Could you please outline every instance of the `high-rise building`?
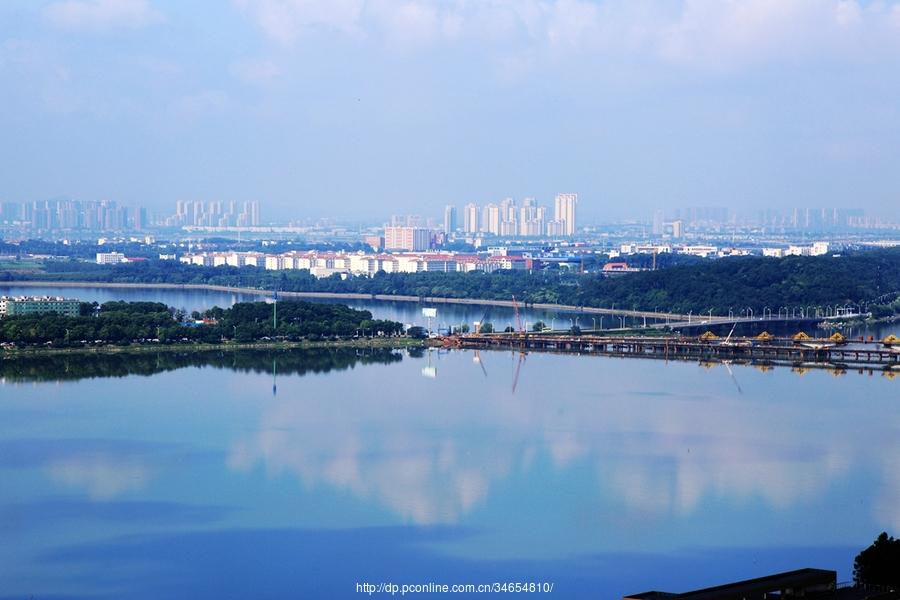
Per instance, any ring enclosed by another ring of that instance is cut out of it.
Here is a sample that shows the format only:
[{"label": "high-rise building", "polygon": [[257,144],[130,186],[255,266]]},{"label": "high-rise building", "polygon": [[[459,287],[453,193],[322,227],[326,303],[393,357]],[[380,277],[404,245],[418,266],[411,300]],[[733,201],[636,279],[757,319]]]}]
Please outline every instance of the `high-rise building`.
[{"label": "high-rise building", "polygon": [[664,231],[664,212],[661,210],[656,210],[653,215],[652,228],[652,234],[655,236],[659,236],[663,235]]},{"label": "high-rise building", "polygon": [[386,226],[384,236],[384,248],[387,250],[404,250],[418,252],[428,250],[431,244],[431,231],[425,228],[401,226]]},{"label": "high-rise building", "polygon": [[457,211],[455,205],[446,205],[444,212],[444,232],[448,234],[454,232],[457,228]]},{"label": "high-rise building", "polygon": [[683,238],[684,234],[684,225],[682,220],[676,220],[672,222],[672,235],[674,239],[679,239]]},{"label": "high-rise building", "polygon": [[563,221],[557,220],[553,220],[546,223],[546,235],[551,236],[562,236],[566,235],[566,223]]},{"label": "high-rise building", "polygon": [[538,206],[534,198],[528,198],[523,199],[521,208],[519,209],[518,228],[518,234],[521,236],[539,236],[544,234],[544,224],[545,208]]},{"label": "high-rise building", "polygon": [[563,193],[555,195],[555,203],[554,220],[563,224],[563,230],[560,234],[569,236],[574,235],[576,228],[576,214],[577,194],[571,193]]},{"label": "high-rise building", "polygon": [[515,236],[518,232],[518,220],[517,207],[514,199],[510,198],[506,198],[500,203],[499,212],[499,234],[505,236]]},{"label": "high-rise building", "polygon": [[492,203],[485,206],[483,210],[483,220],[481,229],[482,231],[496,235],[500,235],[501,212],[500,207]]},{"label": "high-rise building", "polygon": [[479,215],[478,206],[473,203],[465,205],[464,212],[464,231],[468,234],[473,234],[479,232],[479,221],[478,217]]}]

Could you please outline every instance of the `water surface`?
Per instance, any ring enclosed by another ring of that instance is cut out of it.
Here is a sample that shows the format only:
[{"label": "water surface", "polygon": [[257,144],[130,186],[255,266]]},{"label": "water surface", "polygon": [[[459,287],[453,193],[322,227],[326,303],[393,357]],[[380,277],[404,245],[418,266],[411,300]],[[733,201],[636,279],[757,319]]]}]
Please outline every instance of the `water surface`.
[{"label": "water surface", "polygon": [[900,382],[880,373],[773,370],[627,359],[491,352],[326,351],[163,353],[134,358],[73,355],[0,364],[0,598],[218,598],[357,597],[355,585],[364,581],[474,583],[512,580],[553,582],[558,598],[612,598],[647,589],[681,590],[807,566],[837,569],[842,580],[850,579],[853,556],[883,530],[900,531]]},{"label": "water surface", "polygon": [[[508,327],[519,327],[513,308],[470,304],[429,304],[413,302],[310,298],[309,301],[342,303],[359,310],[369,310],[375,318],[394,320],[409,325],[419,325],[442,331],[465,324],[472,328],[475,321],[491,322],[498,331]],[[188,311],[203,311],[214,306],[228,307],[237,302],[260,301],[263,297],[251,294],[201,290],[137,288],[56,287],[0,285],[0,295],[56,295],[75,298],[90,302],[103,302],[115,300],[138,301],[155,301]],[[557,330],[567,329],[575,325],[584,330],[599,328],[639,327],[645,324],[645,319],[523,308],[519,309],[522,325],[530,331],[537,320]],[[881,338],[892,333],[900,336],[900,323],[856,326],[842,330],[844,334],[854,338],[861,335]],[[738,328],[735,334],[740,335],[755,335],[765,330],[778,335],[791,335],[798,330],[797,324],[781,325],[762,321]],[[808,334],[819,337],[831,335],[831,331],[817,329],[807,324],[805,328]],[[436,308],[438,316],[430,320],[421,313],[424,307]],[[730,328],[721,326],[713,329],[726,336]]]}]

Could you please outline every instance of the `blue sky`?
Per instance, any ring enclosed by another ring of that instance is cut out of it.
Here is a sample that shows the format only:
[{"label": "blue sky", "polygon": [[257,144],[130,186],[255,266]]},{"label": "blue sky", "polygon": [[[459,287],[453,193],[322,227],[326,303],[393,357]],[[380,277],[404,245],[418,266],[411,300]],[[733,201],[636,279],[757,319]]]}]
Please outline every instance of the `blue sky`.
[{"label": "blue sky", "polygon": [[25,201],[61,196],[106,199],[167,209],[178,200],[260,200],[266,218],[331,216],[378,218],[405,212],[437,215],[444,205],[534,196],[547,203],[557,191],[578,191],[584,217],[648,216],[654,208],[694,205],[757,206],[862,206],[874,213],[893,213],[900,203],[900,2],[842,0],[197,0],[4,0],[0,5],[0,200]]}]

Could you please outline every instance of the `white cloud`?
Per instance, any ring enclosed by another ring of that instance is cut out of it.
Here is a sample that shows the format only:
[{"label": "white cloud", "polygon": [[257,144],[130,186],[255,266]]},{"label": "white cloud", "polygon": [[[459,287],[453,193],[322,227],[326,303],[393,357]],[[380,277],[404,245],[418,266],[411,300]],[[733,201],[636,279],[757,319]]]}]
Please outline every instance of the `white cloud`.
[{"label": "white cloud", "polygon": [[219,115],[227,111],[232,105],[230,97],[224,91],[212,89],[208,89],[183,96],[175,101],[174,106],[177,112],[183,115],[191,117],[202,117],[215,115]]},{"label": "white cloud", "polygon": [[477,42],[505,47],[512,43],[525,52],[538,50],[552,56],[574,52],[591,52],[597,57],[631,56],[671,64],[709,68],[740,66],[757,62],[805,59],[822,56],[857,59],[879,52],[895,56],[900,50],[900,4],[895,0],[868,3],[861,0],[680,0],[672,4],[645,0],[449,0],[233,0],[252,17],[267,36],[279,43],[289,44],[303,35],[305,30],[324,29],[371,39],[390,46]]},{"label": "white cloud", "polygon": [[232,63],[230,69],[231,73],[243,82],[251,84],[265,84],[270,82],[277,78],[281,73],[279,66],[270,60],[264,59],[243,59]]},{"label": "white cloud", "polygon": [[[388,42],[394,45],[405,46],[414,46],[431,43],[444,36],[443,19],[436,6],[428,3],[417,1],[396,2],[389,0],[371,2],[368,9],[371,20],[381,31]],[[457,21],[449,27],[449,31],[460,28],[461,24]]]},{"label": "white cloud", "polygon": [[44,11],[44,17],[53,25],[64,29],[102,31],[124,28],[133,29],[162,22],[164,18],[162,14],[151,6],[148,0],[65,0],[48,5]]},{"label": "white cloud", "polygon": [[236,5],[249,13],[268,36],[280,43],[288,44],[294,41],[304,29],[319,29],[336,30],[345,34],[357,34],[361,14],[364,4],[363,0],[234,0]]}]

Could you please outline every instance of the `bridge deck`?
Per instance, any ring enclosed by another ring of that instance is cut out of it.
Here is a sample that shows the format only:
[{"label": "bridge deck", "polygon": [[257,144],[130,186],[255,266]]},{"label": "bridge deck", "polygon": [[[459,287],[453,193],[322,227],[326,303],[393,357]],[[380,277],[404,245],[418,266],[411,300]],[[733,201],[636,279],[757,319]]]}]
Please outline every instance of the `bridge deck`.
[{"label": "bridge deck", "polygon": [[[770,342],[761,342],[753,338],[732,338],[728,344],[718,341],[706,342],[691,338],[641,337],[612,337],[528,334],[484,334],[456,336],[444,338],[444,344],[449,347],[510,349],[598,354],[627,357],[708,360],[731,360],[795,364],[880,365],[888,368],[900,367],[900,348],[890,348],[874,342],[856,342],[826,347],[811,347],[796,343],[789,339],[777,339]],[[828,340],[810,340],[811,344],[826,344]]]}]

